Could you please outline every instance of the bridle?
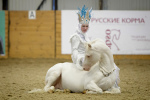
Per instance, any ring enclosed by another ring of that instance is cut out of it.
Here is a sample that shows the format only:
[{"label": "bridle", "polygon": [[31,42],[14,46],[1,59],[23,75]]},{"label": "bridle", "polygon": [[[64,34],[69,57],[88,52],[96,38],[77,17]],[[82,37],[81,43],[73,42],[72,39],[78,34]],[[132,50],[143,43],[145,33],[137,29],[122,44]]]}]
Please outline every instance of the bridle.
[{"label": "bridle", "polygon": [[[109,72],[104,69],[101,67],[100,67],[100,61],[98,61],[98,62],[94,64],[94,65],[98,63],[99,63],[99,66],[100,68],[99,69],[103,74],[106,78],[107,77],[115,71],[117,69],[112,70],[114,71]],[[101,52],[95,49],[91,49],[93,48],[89,49],[95,51],[98,53]],[[101,68],[107,73],[109,74],[106,74],[100,69]]]}]

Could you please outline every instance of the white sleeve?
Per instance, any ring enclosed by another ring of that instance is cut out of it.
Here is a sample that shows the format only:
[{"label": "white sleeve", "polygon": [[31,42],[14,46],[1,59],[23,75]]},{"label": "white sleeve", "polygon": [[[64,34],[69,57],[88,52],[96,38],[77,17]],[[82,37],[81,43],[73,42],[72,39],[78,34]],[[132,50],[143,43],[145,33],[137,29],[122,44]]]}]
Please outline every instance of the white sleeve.
[{"label": "white sleeve", "polygon": [[77,67],[81,70],[83,70],[83,67],[80,65],[82,65],[82,61],[84,57],[84,54],[79,54],[78,49],[80,42],[80,41],[79,37],[75,36],[74,35],[71,39],[71,43],[72,55],[71,55],[73,63],[75,63]]}]

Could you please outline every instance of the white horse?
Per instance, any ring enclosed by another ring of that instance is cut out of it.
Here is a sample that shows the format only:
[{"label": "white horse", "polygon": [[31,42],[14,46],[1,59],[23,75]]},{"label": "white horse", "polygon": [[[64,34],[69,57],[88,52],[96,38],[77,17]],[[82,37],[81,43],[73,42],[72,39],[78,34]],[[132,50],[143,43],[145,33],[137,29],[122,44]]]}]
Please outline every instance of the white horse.
[{"label": "white horse", "polygon": [[44,91],[46,92],[50,91],[54,91],[54,89],[59,89],[63,90],[64,89],[68,89],[72,91],[73,92],[81,92],[85,91],[85,93],[89,93],[94,94],[106,92],[104,93],[121,93],[119,88],[116,88],[115,85],[116,80],[116,75],[115,71],[113,55],[108,47],[103,41],[99,40],[94,40],[96,41],[92,41],[87,44],[86,43],[85,60],[83,63],[83,67],[84,69],[83,71],[78,69],[75,64],[71,63],[60,63],[55,65],[48,70],[47,74],[46,74]]}]

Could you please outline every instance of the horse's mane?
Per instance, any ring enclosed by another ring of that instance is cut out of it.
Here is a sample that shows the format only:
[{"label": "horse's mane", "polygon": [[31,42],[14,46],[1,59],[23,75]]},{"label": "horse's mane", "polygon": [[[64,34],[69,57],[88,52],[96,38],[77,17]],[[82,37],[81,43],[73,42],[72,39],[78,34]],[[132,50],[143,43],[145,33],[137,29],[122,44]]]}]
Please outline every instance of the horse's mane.
[{"label": "horse's mane", "polygon": [[97,40],[94,40],[88,43],[91,45],[91,49],[94,51],[98,52],[100,55],[99,64],[100,62],[99,67],[100,65],[100,70],[106,75],[111,73],[111,72],[115,70],[114,63],[113,55],[110,49],[105,43],[104,41],[100,39],[95,39]]}]

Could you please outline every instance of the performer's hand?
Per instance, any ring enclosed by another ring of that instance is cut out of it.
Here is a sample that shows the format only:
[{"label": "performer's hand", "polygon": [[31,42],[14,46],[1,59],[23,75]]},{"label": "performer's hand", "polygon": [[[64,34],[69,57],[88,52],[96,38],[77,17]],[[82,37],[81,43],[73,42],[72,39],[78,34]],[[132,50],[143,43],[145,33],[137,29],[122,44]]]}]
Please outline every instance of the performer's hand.
[{"label": "performer's hand", "polygon": [[83,66],[84,58],[85,57],[81,58],[80,63],[81,66]]}]

